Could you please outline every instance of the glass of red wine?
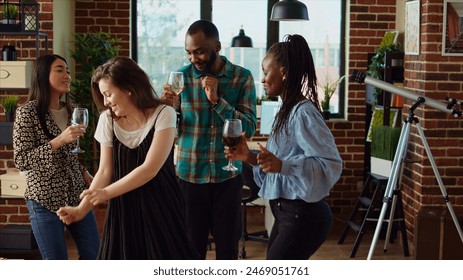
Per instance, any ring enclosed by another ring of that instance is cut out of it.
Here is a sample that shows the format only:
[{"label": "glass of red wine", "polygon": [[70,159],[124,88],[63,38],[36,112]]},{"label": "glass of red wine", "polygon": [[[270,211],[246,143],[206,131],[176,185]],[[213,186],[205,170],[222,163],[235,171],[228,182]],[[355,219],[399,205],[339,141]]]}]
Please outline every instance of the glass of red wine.
[{"label": "glass of red wine", "polygon": [[[241,140],[242,128],[242,124],[240,119],[226,119],[224,124],[223,131],[223,140],[226,146],[231,147],[235,146],[239,144]],[[228,165],[223,167],[223,170],[230,171],[237,171],[238,169],[233,164],[232,160],[230,158],[229,161]]]}]

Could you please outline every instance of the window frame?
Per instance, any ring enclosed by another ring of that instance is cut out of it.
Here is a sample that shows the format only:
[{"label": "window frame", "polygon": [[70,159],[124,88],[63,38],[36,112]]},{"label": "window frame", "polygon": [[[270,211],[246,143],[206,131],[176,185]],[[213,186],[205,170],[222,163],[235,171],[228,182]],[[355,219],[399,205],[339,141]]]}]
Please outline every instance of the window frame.
[{"label": "window frame", "polygon": [[[341,9],[340,50],[339,73],[339,77],[346,75],[346,19],[346,11],[347,1],[341,1]],[[268,0],[267,11],[267,16],[268,20],[267,25],[267,45],[266,43],[267,50],[275,43],[279,41],[279,21],[269,21],[273,5],[280,0]],[[138,44],[137,35],[137,0],[131,0],[131,57],[136,61],[138,61],[138,57],[137,48]],[[346,97],[347,93],[346,88],[347,83],[343,83],[338,87],[339,101],[339,112],[335,113],[330,113],[330,118],[341,119],[345,118],[346,107]],[[200,0],[200,15],[201,19],[212,20],[212,10],[213,0]]]}]

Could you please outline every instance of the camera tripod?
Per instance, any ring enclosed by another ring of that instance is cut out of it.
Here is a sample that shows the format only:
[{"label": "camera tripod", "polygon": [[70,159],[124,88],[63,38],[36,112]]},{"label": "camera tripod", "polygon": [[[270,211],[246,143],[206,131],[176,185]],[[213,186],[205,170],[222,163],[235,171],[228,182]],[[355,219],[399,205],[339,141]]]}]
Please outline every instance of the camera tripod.
[{"label": "camera tripod", "polygon": [[[368,261],[372,258],[374,251],[386,213],[388,206],[395,191],[400,191],[400,181],[403,171],[403,165],[407,148],[411,128],[411,124],[415,124],[423,145],[425,149],[441,191],[443,197],[456,228],[463,243],[463,233],[446,191],[446,187],[444,186],[440,175],[428,144],[422,128],[417,117],[415,116],[414,111],[418,106],[426,101],[424,97],[419,97],[416,102],[409,110],[409,115],[404,122],[392,165],[390,176],[386,188],[382,206],[368,256]],[[387,251],[387,241],[390,237],[396,204],[397,196],[393,196],[390,213],[390,214],[386,236],[386,241],[384,246],[384,250]]]}]

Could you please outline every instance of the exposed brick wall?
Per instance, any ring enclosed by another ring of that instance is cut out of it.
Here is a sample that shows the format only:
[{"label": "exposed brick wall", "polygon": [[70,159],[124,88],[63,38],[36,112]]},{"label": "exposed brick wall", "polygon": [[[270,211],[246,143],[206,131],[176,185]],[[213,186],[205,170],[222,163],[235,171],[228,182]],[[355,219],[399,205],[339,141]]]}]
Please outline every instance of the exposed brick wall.
[{"label": "exposed brick wall", "polygon": [[[365,85],[361,85],[354,82],[350,82],[347,101],[347,121],[330,121],[328,124],[332,131],[341,154],[344,161],[344,169],[341,179],[336,185],[329,198],[334,214],[345,220],[351,211],[362,186],[363,180],[364,145],[365,139]],[[386,31],[395,30],[396,0],[350,0],[350,29],[348,32],[350,37],[348,54],[349,62],[349,71],[355,70],[364,71],[367,69],[367,59],[368,53],[374,53],[376,48],[380,43]]]},{"label": "exposed brick wall", "polygon": [[[443,0],[421,0],[420,49],[419,55],[405,55],[405,88],[443,102],[447,96],[460,100],[463,98],[463,56],[442,56],[443,12]],[[452,117],[445,113],[425,105],[414,111],[419,119],[449,197],[453,208],[458,214],[463,208],[463,177],[463,154],[462,139],[463,133],[461,119]],[[435,206],[446,208],[442,194],[434,175],[429,159],[417,130],[412,127],[408,149],[408,155],[415,163],[405,165],[403,183],[401,187],[404,201],[407,224],[410,233],[414,233],[417,221],[416,217],[424,207]],[[405,108],[409,109],[411,102],[406,102]],[[412,239],[415,234],[411,234]]]},{"label": "exposed brick wall", "polygon": [[122,40],[118,43],[121,47],[119,54],[122,56],[130,56],[130,0],[76,0],[75,9],[75,33],[100,32],[100,31],[109,33],[114,37]]}]

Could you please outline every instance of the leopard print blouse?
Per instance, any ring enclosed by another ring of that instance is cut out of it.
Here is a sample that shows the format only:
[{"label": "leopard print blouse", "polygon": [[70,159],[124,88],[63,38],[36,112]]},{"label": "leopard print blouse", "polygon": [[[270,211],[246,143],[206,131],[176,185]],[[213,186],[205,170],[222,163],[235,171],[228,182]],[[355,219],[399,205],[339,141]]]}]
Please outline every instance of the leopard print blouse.
[{"label": "leopard print blouse", "polygon": [[[17,109],[16,116],[13,128],[13,137],[14,159],[15,164],[18,169],[26,172],[26,184],[25,199],[32,199],[51,211],[55,211],[65,205],[76,206],[80,203],[79,195],[85,188],[85,182],[82,175],[85,169],[79,162],[77,155],[70,152],[75,143],[65,144],[53,152],[49,141],[41,127],[38,116],[36,101],[30,101]],[[53,119],[50,112],[46,114],[46,124],[50,132],[54,135],[59,135],[61,131]],[[68,125],[70,125],[70,117],[68,117]]]}]

